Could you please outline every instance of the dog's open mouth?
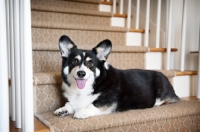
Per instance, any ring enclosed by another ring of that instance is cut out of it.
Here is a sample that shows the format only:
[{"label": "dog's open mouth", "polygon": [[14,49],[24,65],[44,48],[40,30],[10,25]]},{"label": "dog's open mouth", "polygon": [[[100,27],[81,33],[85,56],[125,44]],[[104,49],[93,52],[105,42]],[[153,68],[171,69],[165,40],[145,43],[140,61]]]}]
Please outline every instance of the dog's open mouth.
[{"label": "dog's open mouth", "polygon": [[85,79],[75,79],[77,84],[77,86],[79,89],[83,89],[85,86],[87,80]]}]

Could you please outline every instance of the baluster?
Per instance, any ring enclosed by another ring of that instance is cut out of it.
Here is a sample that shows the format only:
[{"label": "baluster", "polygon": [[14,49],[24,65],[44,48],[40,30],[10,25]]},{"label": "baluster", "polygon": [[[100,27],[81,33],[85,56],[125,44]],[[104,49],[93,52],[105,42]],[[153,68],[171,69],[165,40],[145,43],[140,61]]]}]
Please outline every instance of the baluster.
[{"label": "baluster", "polygon": [[7,40],[6,23],[6,15],[5,0],[1,0],[0,3],[0,19],[1,17],[0,24],[0,102],[1,106],[0,111],[0,131],[3,132],[9,132],[9,96],[8,79],[8,68],[7,47]]},{"label": "baluster", "polygon": [[156,30],[156,48],[159,48],[160,46],[159,47],[160,43],[160,28],[161,14],[161,0],[158,0],[157,13],[157,21],[156,25],[157,23]]},{"label": "baluster", "polygon": [[145,27],[145,37],[144,40],[145,38],[144,42],[144,46],[148,46],[149,44],[149,26],[150,12],[150,0],[145,1],[147,2],[146,5],[146,20],[145,24],[146,22]]}]

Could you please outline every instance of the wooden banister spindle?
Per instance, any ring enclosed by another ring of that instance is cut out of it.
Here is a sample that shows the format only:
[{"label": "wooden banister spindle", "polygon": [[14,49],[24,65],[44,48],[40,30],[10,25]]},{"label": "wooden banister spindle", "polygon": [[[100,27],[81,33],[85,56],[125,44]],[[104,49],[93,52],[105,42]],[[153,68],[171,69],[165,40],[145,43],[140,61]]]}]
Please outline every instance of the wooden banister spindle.
[{"label": "wooden banister spindle", "polygon": [[137,0],[137,5],[136,9],[137,7],[136,12],[136,23],[135,28],[138,29],[139,29],[139,24],[140,10],[140,0]]}]

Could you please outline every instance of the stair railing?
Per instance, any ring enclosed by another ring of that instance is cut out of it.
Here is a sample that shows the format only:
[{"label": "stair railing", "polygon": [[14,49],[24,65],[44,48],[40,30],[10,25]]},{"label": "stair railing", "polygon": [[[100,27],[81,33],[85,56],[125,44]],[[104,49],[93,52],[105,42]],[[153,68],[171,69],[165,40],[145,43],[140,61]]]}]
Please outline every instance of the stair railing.
[{"label": "stair railing", "polygon": [[173,1],[169,0],[167,1],[167,5],[169,10],[168,13],[169,11],[168,16],[168,20],[167,35],[167,50],[166,65],[166,70],[170,70],[170,68],[171,62],[170,64],[171,60],[171,49],[172,35],[172,2]]},{"label": "stair railing", "polygon": [[1,0],[0,3],[0,19],[1,17],[0,24],[0,102],[1,106],[0,111],[0,131],[3,132],[9,132],[9,95],[8,78],[8,67],[7,44],[7,39],[6,22],[6,10],[5,6],[6,4],[4,0]]},{"label": "stair railing", "polygon": [[[1,105],[0,114],[0,132],[9,132],[9,111],[10,109],[11,120],[16,122],[15,123],[16,128],[22,128],[22,132],[34,132],[34,124],[33,99],[33,83],[32,56],[32,52],[31,19],[31,15],[30,0],[0,0],[0,19],[1,17],[0,26],[0,69],[0,101]],[[8,72],[11,79],[11,84],[9,90],[8,81]],[[9,93],[10,95],[10,104],[9,101]],[[10,108],[8,107],[11,103]]]},{"label": "stair railing", "polygon": [[[198,58],[198,73],[197,80],[198,78],[197,84],[198,82],[197,87],[197,95],[196,93],[197,98],[200,98],[200,37],[199,39],[199,45]],[[200,23],[199,24],[200,26]],[[199,33],[200,35],[200,32]]]},{"label": "stair railing", "polygon": [[[141,0],[137,0],[136,3],[136,13],[135,18],[131,19],[133,13],[131,9],[134,1],[130,0],[113,0],[113,13],[118,13],[116,12],[117,8],[116,5],[119,4],[119,14],[123,14],[122,10],[127,8],[127,22],[126,27],[130,29],[134,25],[131,25],[131,20],[135,19],[135,29],[139,29],[140,17],[140,9],[141,5],[140,4]],[[166,45],[165,45],[167,49],[166,60],[165,66],[164,66],[166,70],[170,70],[171,68],[171,46],[173,39],[172,41],[172,36],[171,36],[173,31],[172,24],[173,19],[172,16],[172,0],[167,0],[167,19],[166,24],[167,22],[166,37]],[[155,46],[156,48],[160,48],[161,43],[160,40],[161,20],[161,10],[162,0],[158,0],[157,3],[157,10],[156,21],[156,25]],[[150,20],[150,0],[146,0],[146,7],[145,20],[145,24],[143,28],[145,28],[144,39],[144,43],[143,45],[148,47],[149,45],[149,34],[150,24],[149,26]],[[185,18],[186,20],[185,14],[187,13],[184,13],[183,16],[184,20],[183,18],[182,36],[181,53],[180,61],[181,59],[180,70],[183,71],[184,71],[184,66],[185,60],[184,56],[185,52],[184,53],[185,47],[185,29],[186,31],[185,22]],[[184,12],[186,12],[186,8],[185,4],[184,5]],[[125,3],[126,1],[127,5],[123,3]],[[184,3],[185,3],[185,0],[184,1]]]}]

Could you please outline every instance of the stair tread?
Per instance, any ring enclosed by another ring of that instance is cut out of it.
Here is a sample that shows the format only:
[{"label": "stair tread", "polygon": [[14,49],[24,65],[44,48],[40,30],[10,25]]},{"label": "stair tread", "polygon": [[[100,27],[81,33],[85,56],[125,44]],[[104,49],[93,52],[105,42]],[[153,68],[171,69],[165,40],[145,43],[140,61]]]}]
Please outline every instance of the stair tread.
[{"label": "stair tread", "polygon": [[94,3],[98,4],[102,1],[100,0],[62,0],[65,1],[74,1],[81,2]]},{"label": "stair tread", "polygon": [[56,24],[49,22],[45,22],[45,23],[41,21],[34,21],[36,22],[32,23],[32,28],[41,28],[56,29],[73,30],[81,30],[94,31],[111,32],[122,32],[126,33],[128,30],[128,28],[122,27],[117,27],[105,25],[96,25],[82,24],[78,24],[68,23],[68,24],[60,22],[61,23],[56,23]]},{"label": "stair tread", "polygon": [[112,13],[108,12],[101,12],[93,10],[94,11],[88,10],[78,9],[70,8],[62,7],[52,6],[44,5],[46,6],[40,5],[36,5],[32,4],[31,6],[31,10],[34,11],[40,11],[53,12],[64,13],[79,14],[86,15],[97,16],[108,17],[112,17]]},{"label": "stair tread", "polygon": [[[175,127],[179,127],[181,126],[177,124],[175,125],[171,122],[184,122],[185,126],[183,127],[188,126],[188,129],[194,129],[190,127],[189,126],[191,125],[187,125],[187,121],[189,124],[194,123],[193,125],[197,125],[196,129],[200,129],[200,127],[199,120],[190,121],[192,120],[188,117],[194,118],[196,119],[200,117],[200,101],[197,100],[193,101],[195,100],[187,101],[183,100],[177,103],[164,105],[157,107],[150,108],[137,110],[131,110],[123,112],[115,113],[104,115],[96,116],[85,119],[76,119],[71,115],[64,117],[64,118],[53,115],[53,111],[49,111],[47,112],[36,114],[36,118],[37,116],[41,121],[46,122],[45,124],[53,130],[55,129],[57,130],[62,129],[62,131],[71,131],[78,130],[83,131],[94,130],[102,130],[106,128],[107,129],[115,130],[119,129],[117,128],[130,129],[132,126],[134,131],[138,125],[145,127],[143,125],[147,126],[152,129],[153,129],[154,123],[157,122],[157,124],[162,125],[164,121],[169,124],[174,126]],[[168,125],[166,126],[162,126],[162,129],[167,129],[169,132],[169,128]],[[177,128],[173,128],[171,129],[175,129]]]},{"label": "stair tread", "polygon": [[98,16],[84,15],[80,14],[66,13],[50,12],[40,11],[31,11],[31,16],[32,22],[33,24],[37,22],[38,22],[50,25],[52,24],[55,25],[63,25],[63,26],[68,24],[69,23],[77,24],[92,25],[97,25],[101,26],[106,25],[110,26],[110,19],[111,17]]},{"label": "stair tread", "polygon": [[[120,45],[116,45],[113,43],[112,51],[111,52],[119,53],[123,52],[121,53],[144,53],[149,51],[149,48],[144,46],[130,46]],[[59,49],[58,44],[44,43],[33,43],[33,51],[59,51]],[[78,47],[78,48],[87,50],[91,49],[91,48],[96,46],[96,44],[93,45],[81,44]]]}]

